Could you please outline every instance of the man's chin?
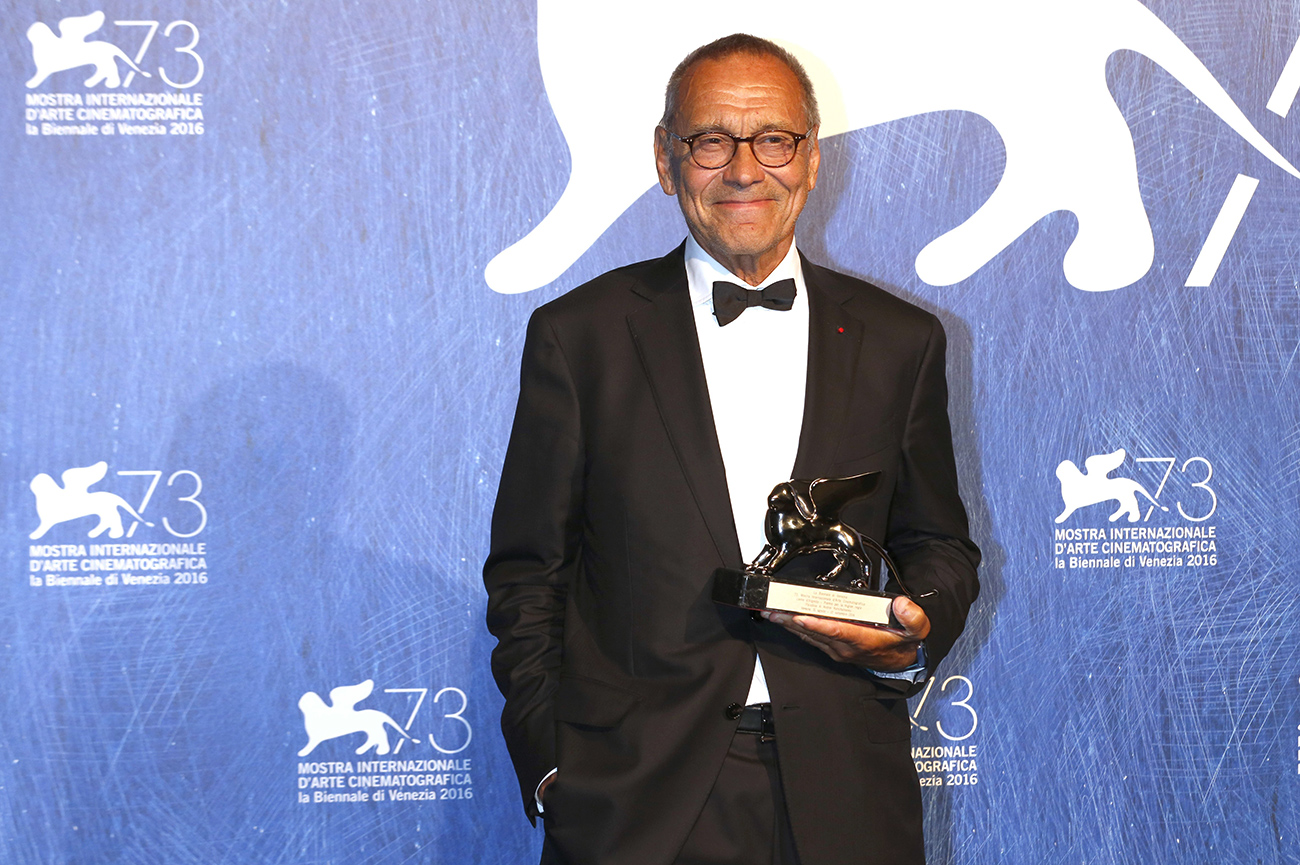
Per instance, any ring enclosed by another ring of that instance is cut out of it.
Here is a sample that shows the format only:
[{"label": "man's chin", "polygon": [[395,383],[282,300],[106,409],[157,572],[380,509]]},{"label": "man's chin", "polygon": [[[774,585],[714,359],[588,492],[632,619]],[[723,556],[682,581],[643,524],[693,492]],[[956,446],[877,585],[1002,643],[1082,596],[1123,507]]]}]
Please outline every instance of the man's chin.
[{"label": "man's chin", "polygon": [[700,244],[715,257],[724,256],[759,256],[781,246],[781,238],[775,236],[770,229],[757,229],[749,230],[742,226],[723,232],[719,232],[704,236],[706,241]]}]

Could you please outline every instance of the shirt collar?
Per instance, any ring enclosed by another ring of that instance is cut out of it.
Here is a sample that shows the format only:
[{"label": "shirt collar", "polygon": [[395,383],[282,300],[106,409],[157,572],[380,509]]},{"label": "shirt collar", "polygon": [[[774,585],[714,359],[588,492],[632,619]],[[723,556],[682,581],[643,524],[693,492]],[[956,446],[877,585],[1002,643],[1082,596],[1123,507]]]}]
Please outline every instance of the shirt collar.
[{"label": "shirt collar", "polygon": [[779,280],[790,278],[795,279],[796,289],[802,297],[805,291],[800,259],[793,239],[787,254],[772,272],[757,286],[750,286],[725,268],[700,246],[693,236],[688,234],[685,250],[685,261],[692,306],[707,306],[711,315],[713,307],[712,291],[714,282],[721,280],[743,285],[747,288],[761,289]]}]

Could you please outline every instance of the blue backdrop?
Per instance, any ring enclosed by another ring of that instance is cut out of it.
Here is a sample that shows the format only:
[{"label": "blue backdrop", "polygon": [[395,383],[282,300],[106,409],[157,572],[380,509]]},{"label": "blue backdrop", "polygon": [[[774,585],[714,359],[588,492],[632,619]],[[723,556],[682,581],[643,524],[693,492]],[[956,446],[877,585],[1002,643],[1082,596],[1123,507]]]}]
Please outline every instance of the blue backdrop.
[{"label": "blue backdrop", "polygon": [[[562,106],[590,104],[597,123],[609,83],[630,88],[638,73],[569,61],[568,37],[606,54],[650,40],[611,10],[587,33],[569,25],[602,9],[579,2],[238,4],[154,2],[101,7],[25,1],[8,4],[0,58],[0,274],[4,371],[0,383],[0,860],[11,862],[523,862],[535,859],[541,836],[526,823],[498,728],[479,569],[514,399],[525,320],[535,306],[614,266],[664,253],[685,236],[675,202],[650,188],[603,224],[561,232],[577,246],[539,290],[484,270],[551,213],[582,158]],[[872,280],[939,315],[948,329],[950,401],[963,491],[985,559],[982,594],[963,641],[912,709],[932,862],[1300,862],[1300,628],[1294,586],[1300,494],[1300,183],[1282,162],[1300,155],[1300,120],[1286,117],[1300,84],[1300,3],[1154,0],[1048,4],[936,4],[914,33],[886,4],[816,4],[799,14],[833,32],[837,16],[880,15],[879,40],[925,41],[953,57],[959,5],[981,13],[970,75],[953,77],[950,103],[921,90],[919,73],[845,75],[834,46],[790,38],[843,92],[822,91],[840,125],[823,139],[822,177],[801,223],[800,246],[814,261]],[[937,278],[917,256],[1012,182],[1012,165],[1032,164],[1016,202],[1043,192],[1041,213],[991,215],[998,237],[971,253],[974,273]],[[1141,226],[1083,245],[1090,226],[1130,225],[1046,194],[1083,178],[1074,197],[1122,187],[1133,172],[1155,246],[1143,271]],[[1054,112],[1067,118],[1119,113],[1117,161],[1082,157],[1049,135]],[[1070,107],[1069,50],[1094,32],[1114,37],[1088,69],[1091,103]],[[879,91],[916,97],[901,108],[863,109],[856,94]],[[1273,159],[1212,93],[1218,87],[1280,155]],[[629,147],[649,169],[652,117]],[[1101,282],[1077,276],[1066,251],[1079,239],[1079,259]],[[646,7],[669,23],[686,14],[671,4]]]}]

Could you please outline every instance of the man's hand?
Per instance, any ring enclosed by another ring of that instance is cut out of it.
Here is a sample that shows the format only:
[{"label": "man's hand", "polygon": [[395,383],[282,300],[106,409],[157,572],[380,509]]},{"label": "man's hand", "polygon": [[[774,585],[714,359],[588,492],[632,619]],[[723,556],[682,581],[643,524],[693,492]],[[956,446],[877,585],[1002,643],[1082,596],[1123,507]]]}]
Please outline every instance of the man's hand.
[{"label": "man's hand", "polygon": [[536,800],[544,805],[545,794],[549,787],[554,781],[558,773],[552,772],[543,780],[538,788],[536,795]]},{"label": "man's hand", "polygon": [[764,618],[785,628],[807,642],[819,648],[835,660],[853,664],[880,672],[895,672],[914,665],[917,660],[917,646],[929,635],[930,623],[924,610],[907,597],[899,596],[894,599],[892,609],[903,630],[864,626],[812,616],[763,612]]}]

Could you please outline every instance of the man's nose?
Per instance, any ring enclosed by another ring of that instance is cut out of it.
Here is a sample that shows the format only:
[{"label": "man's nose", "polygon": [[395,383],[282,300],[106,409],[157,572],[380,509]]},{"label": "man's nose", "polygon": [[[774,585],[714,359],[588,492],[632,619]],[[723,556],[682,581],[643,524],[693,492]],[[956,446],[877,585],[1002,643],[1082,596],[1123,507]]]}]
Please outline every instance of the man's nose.
[{"label": "man's nose", "polygon": [[757,161],[752,149],[752,142],[745,142],[737,145],[737,149],[731,160],[724,169],[724,180],[732,185],[743,186],[752,185],[761,181],[765,175],[764,167]]}]

